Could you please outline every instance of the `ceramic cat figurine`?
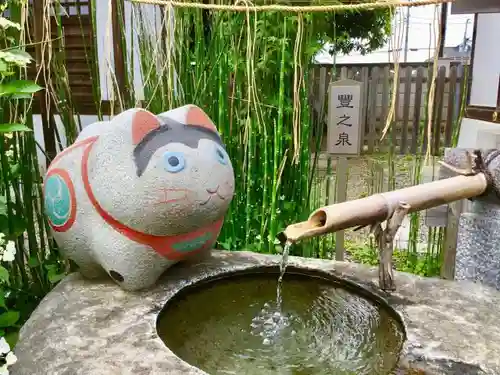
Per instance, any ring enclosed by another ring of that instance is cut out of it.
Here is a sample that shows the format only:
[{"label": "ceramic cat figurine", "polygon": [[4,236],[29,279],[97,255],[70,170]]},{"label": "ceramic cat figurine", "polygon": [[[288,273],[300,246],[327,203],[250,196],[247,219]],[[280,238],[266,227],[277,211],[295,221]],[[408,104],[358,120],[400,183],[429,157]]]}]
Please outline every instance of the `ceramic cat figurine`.
[{"label": "ceramic cat figurine", "polygon": [[161,114],[157,116],[143,109],[130,109],[108,121],[91,124],[82,131],[75,142],[56,156],[47,171],[44,183],[45,211],[55,239],[66,256],[78,264],[82,275],[92,279],[106,272],[125,290],[137,290],[151,287],[169,266],[196,253],[210,250],[218,237],[224,217],[234,193],[234,174],[231,162],[215,126],[201,109],[193,105],[187,105]]}]

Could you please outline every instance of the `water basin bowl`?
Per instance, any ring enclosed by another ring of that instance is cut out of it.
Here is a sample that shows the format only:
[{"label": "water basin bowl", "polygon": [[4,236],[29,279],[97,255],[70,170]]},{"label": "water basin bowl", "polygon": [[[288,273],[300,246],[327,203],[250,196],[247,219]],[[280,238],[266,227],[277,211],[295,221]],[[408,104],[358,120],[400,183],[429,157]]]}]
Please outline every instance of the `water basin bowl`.
[{"label": "water basin bowl", "polygon": [[337,278],[330,274],[291,267],[287,269],[282,286],[282,305],[276,302],[279,267],[263,267],[258,269],[234,272],[209,278],[183,289],[170,299],[158,317],[157,330],[160,337],[173,353],[190,364],[210,374],[265,375],[269,374],[318,375],[389,375],[397,367],[401,350],[405,339],[405,329],[399,316],[384,300],[353,282]]}]

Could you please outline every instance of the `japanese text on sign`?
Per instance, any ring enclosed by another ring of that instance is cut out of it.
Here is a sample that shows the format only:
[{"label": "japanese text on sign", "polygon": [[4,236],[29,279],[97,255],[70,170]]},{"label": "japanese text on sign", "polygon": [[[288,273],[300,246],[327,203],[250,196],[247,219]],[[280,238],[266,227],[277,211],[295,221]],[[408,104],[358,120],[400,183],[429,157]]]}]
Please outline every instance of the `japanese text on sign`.
[{"label": "japanese text on sign", "polygon": [[328,131],[328,140],[327,144],[328,152],[332,154],[347,155],[359,154],[361,146],[361,92],[361,82],[350,80],[343,80],[334,82],[330,85],[329,98]]}]

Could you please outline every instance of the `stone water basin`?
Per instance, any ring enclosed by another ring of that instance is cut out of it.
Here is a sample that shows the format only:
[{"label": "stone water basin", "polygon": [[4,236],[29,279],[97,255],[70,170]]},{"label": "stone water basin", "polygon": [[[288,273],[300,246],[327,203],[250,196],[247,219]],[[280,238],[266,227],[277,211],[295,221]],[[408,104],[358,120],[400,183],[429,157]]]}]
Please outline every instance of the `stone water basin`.
[{"label": "stone water basin", "polygon": [[396,368],[405,337],[404,327],[400,317],[385,301],[357,285],[325,273],[288,266],[281,287],[282,304],[277,303],[277,281],[280,272],[278,267],[263,267],[254,269],[233,272],[212,277],[184,289],[168,301],[158,320],[158,333],[167,346],[178,356],[187,362],[211,374],[266,375],[280,374],[301,375],[360,375],[389,374]]},{"label": "stone water basin", "polygon": [[[282,257],[244,252],[215,251],[203,257],[170,268],[153,290],[133,293],[123,291],[110,280],[85,280],[77,273],[68,276],[45,298],[22,329],[15,353],[19,359],[10,373],[22,375],[81,375],[218,374],[211,362],[220,361],[223,366],[242,366],[249,361],[227,361],[244,346],[240,342],[247,333],[233,334],[253,318],[262,310],[260,303],[271,300],[275,294],[276,276],[275,271]],[[289,257],[290,273],[284,284],[284,312],[294,312],[304,321],[310,318],[306,329],[295,329],[299,344],[309,343],[313,332],[326,341],[318,344],[315,349],[328,349],[333,358],[328,366],[338,366],[330,375],[346,375],[350,364],[344,358],[353,358],[353,348],[358,348],[362,358],[381,370],[372,374],[388,375],[387,368],[398,356],[398,345],[402,344],[396,373],[407,375],[449,375],[500,374],[500,292],[469,282],[456,282],[427,278],[396,272],[397,292],[388,296],[377,288],[377,269],[359,264]],[[289,364],[309,356],[306,350],[292,356],[289,352],[277,357]],[[305,305],[312,301],[328,301],[308,315]],[[342,349],[328,344],[328,340],[351,340]],[[286,367],[279,367],[275,373],[300,374]],[[226,294],[225,307],[212,302]],[[209,345],[220,347],[226,354],[222,355]],[[319,350],[315,364],[325,358]],[[252,303],[256,304],[255,311],[248,311]],[[336,322],[335,318],[344,317],[344,323]],[[255,348],[254,343],[248,342],[247,348]],[[383,353],[372,357],[366,353]],[[324,359],[319,368],[326,369]],[[220,327],[228,327],[229,335]],[[259,365],[263,366],[269,363],[261,360]],[[263,342],[255,341],[258,349]],[[264,269],[273,271],[261,275]],[[406,340],[399,342],[406,332]],[[238,317],[238,309],[244,316]],[[322,374],[312,370],[311,374]]]}]

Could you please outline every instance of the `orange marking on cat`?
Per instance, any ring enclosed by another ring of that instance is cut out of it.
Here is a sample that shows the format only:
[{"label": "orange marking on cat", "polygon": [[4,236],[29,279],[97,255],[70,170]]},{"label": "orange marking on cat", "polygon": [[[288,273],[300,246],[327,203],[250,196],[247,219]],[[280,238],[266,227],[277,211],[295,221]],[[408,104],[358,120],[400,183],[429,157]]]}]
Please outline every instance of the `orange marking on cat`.
[{"label": "orange marking on cat", "polygon": [[188,111],[186,118],[186,124],[191,125],[203,127],[208,129],[214,132],[217,132],[217,128],[213,123],[201,109],[197,107],[191,107]]},{"label": "orange marking on cat", "polygon": [[137,144],[149,133],[153,130],[157,129],[160,125],[159,121],[156,116],[149,112],[144,110],[135,113],[132,123],[132,136],[133,144]]}]

